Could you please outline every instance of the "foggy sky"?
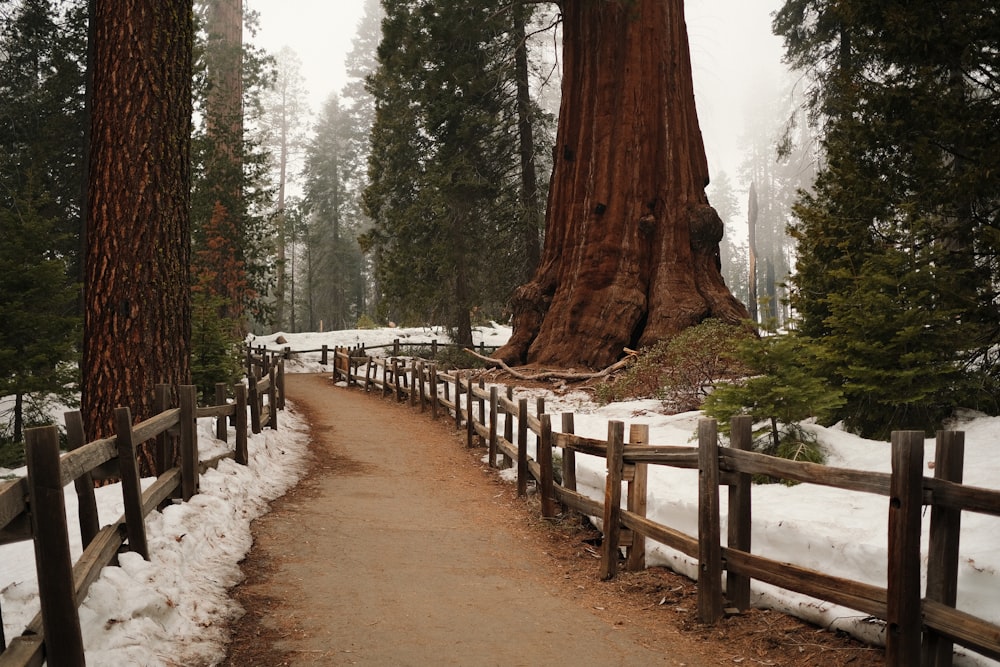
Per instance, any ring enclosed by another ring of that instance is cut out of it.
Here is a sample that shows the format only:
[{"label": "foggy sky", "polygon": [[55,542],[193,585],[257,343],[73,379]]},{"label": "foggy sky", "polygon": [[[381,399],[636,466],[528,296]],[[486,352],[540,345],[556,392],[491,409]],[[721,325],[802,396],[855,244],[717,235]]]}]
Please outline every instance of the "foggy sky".
[{"label": "foggy sky", "polygon": [[[782,70],[780,40],[770,33],[770,14],[782,4],[782,0],[688,0],[686,10],[694,70],[696,101],[711,172],[727,171],[735,180],[740,162],[739,147],[751,90],[773,88]],[[260,13],[260,32],[251,41],[275,54],[285,45],[299,53],[312,109],[319,110],[328,95],[341,89],[346,81],[343,62],[363,13],[364,0],[244,0],[247,7]]]}]

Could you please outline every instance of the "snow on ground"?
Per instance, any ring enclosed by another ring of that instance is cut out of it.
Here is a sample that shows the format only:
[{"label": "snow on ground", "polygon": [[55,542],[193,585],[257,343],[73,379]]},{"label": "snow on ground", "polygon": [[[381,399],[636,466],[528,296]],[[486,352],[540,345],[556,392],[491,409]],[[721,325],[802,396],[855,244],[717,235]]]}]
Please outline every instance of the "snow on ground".
[{"label": "snow on ground", "polygon": [[[238,564],[251,547],[250,521],[267,512],[267,504],[293,486],[303,472],[309,437],[306,424],[290,405],[278,431],[265,430],[248,441],[249,466],[242,466],[229,459],[201,477],[200,491],[190,502],[175,504],[147,516],[147,534],[151,559],[148,563],[134,553],[121,553],[119,566],[105,568],[80,607],[87,664],[104,666],[203,665],[216,664],[225,657],[226,622],[241,616],[242,610],[228,595],[228,590],[243,578]],[[7,641],[20,634],[38,610],[37,583],[32,542],[28,541],[0,547],[0,606]],[[101,525],[110,524],[123,514],[120,484],[96,489]],[[235,435],[231,429],[228,447],[214,438],[214,420],[200,420],[198,433],[201,458],[210,458],[232,447]],[[78,559],[82,551],[76,517],[76,494],[69,484],[66,495],[73,559]],[[0,471],[0,478],[10,473],[23,475],[25,470]]]},{"label": "snow on ground", "polygon": [[[301,471],[309,434],[292,407],[279,432],[266,432],[250,440],[251,464],[247,469],[228,461],[202,479],[202,492],[189,504],[172,506],[149,517],[151,563],[125,553],[118,568],[107,568],[81,609],[88,660],[91,664],[118,665],[212,664],[224,656],[224,623],[241,612],[225,593],[240,577],[238,562],[250,547],[249,521],[266,511],[266,503],[292,485]],[[882,497],[804,484],[753,486],[753,553],[848,578],[884,586],[886,581],[888,500]],[[649,424],[651,444],[692,445],[701,413],[663,415],[656,400],[632,401],[597,407],[584,392],[555,393],[533,389],[530,396],[545,396],[548,413],[574,412],[576,434],[605,439],[609,420]],[[964,512],[962,522],[958,608],[1000,625],[1000,519]],[[0,547],[0,601],[7,638],[15,636],[38,609],[31,543]],[[697,472],[651,465],[649,476],[649,517],[694,536],[697,532]],[[753,604],[788,611],[825,627],[840,628],[875,642],[883,641],[883,625],[854,611],[754,582]],[[995,456],[1000,435],[1000,417],[968,416],[957,426],[966,432],[965,483],[1000,490],[1000,457]],[[277,334],[252,340],[273,349],[389,344],[396,338],[411,342],[446,341],[443,331],[426,328],[365,330],[284,335],[288,342],[276,345]],[[827,451],[829,465],[889,473],[889,443],[864,440],[838,429],[810,425]],[[603,459],[578,455],[578,489],[603,500],[605,466]],[[694,578],[697,564],[681,554],[647,540],[647,563],[666,565]],[[116,519],[122,512],[120,494],[114,486],[99,490],[102,523]],[[297,355],[285,365],[288,372],[330,372],[332,367],[319,365],[319,353]],[[495,325],[477,330],[476,344],[501,345],[511,330]],[[971,653],[955,660],[958,665],[1000,665]],[[203,450],[214,442],[209,419],[204,421],[198,433]],[[926,442],[926,463],[934,461],[934,440]],[[67,492],[68,511],[75,513],[75,493]],[[80,553],[79,536],[74,536],[74,558]],[[925,550],[929,515],[924,517]],[[721,508],[726,507],[724,486]]]}]

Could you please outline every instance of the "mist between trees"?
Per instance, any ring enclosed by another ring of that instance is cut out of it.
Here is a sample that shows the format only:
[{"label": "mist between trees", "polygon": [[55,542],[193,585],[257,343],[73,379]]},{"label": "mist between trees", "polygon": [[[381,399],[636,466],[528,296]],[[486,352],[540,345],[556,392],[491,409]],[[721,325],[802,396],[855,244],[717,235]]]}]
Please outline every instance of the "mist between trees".
[{"label": "mist between trees", "polygon": [[[148,355],[171,330],[181,343],[168,357],[115,371],[136,388],[189,373],[207,384],[234,374],[233,351],[247,332],[335,329],[370,324],[446,324],[462,342],[477,321],[508,321],[520,307],[540,308],[538,331],[509,352],[511,360],[595,364],[722,310],[731,319],[743,312],[727,301],[728,289],[758,322],[768,322],[809,345],[815,373],[844,394],[845,404],[832,418],[872,436],[896,427],[933,428],[959,406],[996,412],[1000,158],[998,83],[1000,20],[993,4],[981,0],[893,3],[786,1],[773,18],[793,72],[775,87],[758,86],[746,106],[744,160],[732,173],[707,173],[695,116],[683,153],[691,157],[690,181],[688,224],[726,225],[723,237],[708,233],[705,257],[719,259],[708,280],[713,307],[657,313],[649,306],[669,290],[654,278],[627,289],[638,313],[626,331],[595,336],[595,355],[560,358],[548,351],[612,318],[558,316],[566,335],[550,333],[542,321],[568,279],[544,277],[557,240],[545,237],[550,180],[631,112],[579,123],[574,141],[556,141],[564,70],[579,46],[650,30],[684,60],[688,49],[679,0],[655,15],[651,0],[593,5],[573,25],[573,43],[563,52],[564,18],[553,3],[498,3],[472,0],[368,1],[347,62],[349,83],[311,116],[297,58],[291,50],[270,55],[253,44],[257,18],[237,0],[195,2],[191,52],[159,57],[173,84],[147,94],[192,100],[193,132],[162,160],[175,170],[151,190],[136,171],[132,186],[95,171],[95,118],[107,117],[113,160],[124,159],[128,142],[156,128],[134,113],[115,120],[97,97],[87,106],[88,25],[104,26],[91,68],[122,66],[100,60],[117,35],[135,29],[153,44],[164,31],[185,33],[187,2],[172,0],[173,13],[144,24],[126,2],[112,21],[105,2],[61,1],[1,0],[0,5],[0,181],[2,345],[9,423],[2,440],[19,442],[24,426],[46,420],[46,396],[73,396],[80,356],[85,387],[107,383],[106,370]],[[174,270],[158,263],[172,240],[140,240],[164,221],[114,217],[95,227],[95,202],[116,201],[118,213],[148,206],[147,194],[182,203],[180,250]],[[576,225],[643,224],[644,216],[616,197],[639,200],[616,175],[580,197]],[[103,257],[117,254],[150,271],[122,271],[114,289],[94,289]],[[95,432],[103,422],[96,401],[144,406],[145,398],[84,393],[84,412]],[[87,345],[110,336],[98,324],[100,314],[115,314],[123,328],[112,338],[135,348],[131,355]],[[152,295],[177,278],[193,289],[174,306]],[[674,214],[654,196],[645,201],[657,236]],[[621,283],[629,262],[617,261],[589,287]],[[87,298],[100,292],[115,296],[99,308]],[[591,112],[563,106],[563,117]]]}]

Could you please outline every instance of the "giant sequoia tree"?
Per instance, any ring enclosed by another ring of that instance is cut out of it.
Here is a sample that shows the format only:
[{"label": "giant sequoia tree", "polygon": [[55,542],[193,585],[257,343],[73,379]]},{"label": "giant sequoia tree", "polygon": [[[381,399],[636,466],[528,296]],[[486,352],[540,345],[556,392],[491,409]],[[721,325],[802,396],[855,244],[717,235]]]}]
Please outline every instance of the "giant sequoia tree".
[{"label": "giant sequoia tree", "polygon": [[[191,0],[95,0],[93,7],[93,97],[85,269],[85,332],[82,371],[82,410],[89,437],[101,437],[111,433],[113,409],[129,405],[137,417],[148,416],[151,390],[156,383],[180,384],[190,382],[190,162],[193,21]],[[143,473],[153,472],[153,460],[145,456]]]},{"label": "giant sequoia tree", "polygon": [[513,337],[496,355],[509,362],[599,367],[617,360],[624,348],[648,345],[712,316],[733,323],[749,316],[745,308],[728,291],[720,274],[718,253],[724,225],[705,197],[708,169],[695,107],[683,0],[564,2],[564,75],[555,164],[546,219],[546,238],[541,264],[532,281],[517,289],[513,302],[515,313]]}]

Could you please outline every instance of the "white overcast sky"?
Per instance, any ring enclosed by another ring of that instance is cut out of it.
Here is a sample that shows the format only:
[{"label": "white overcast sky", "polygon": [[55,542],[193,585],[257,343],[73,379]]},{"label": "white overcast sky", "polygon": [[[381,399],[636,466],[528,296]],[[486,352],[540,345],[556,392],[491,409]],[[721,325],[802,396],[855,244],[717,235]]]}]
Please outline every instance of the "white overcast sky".
[{"label": "white overcast sky", "polygon": [[[739,162],[739,138],[743,131],[743,114],[750,86],[775,80],[780,70],[781,43],[770,31],[770,14],[782,4],[782,0],[688,0],[686,7],[700,120],[712,171],[727,170],[733,178]],[[253,42],[275,54],[285,45],[295,50],[300,58],[312,108],[318,110],[328,95],[341,89],[345,82],[344,61],[363,13],[364,0],[245,0],[246,7],[260,13],[260,30]]]}]

